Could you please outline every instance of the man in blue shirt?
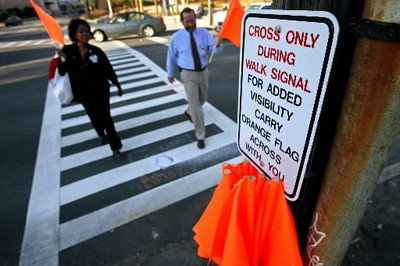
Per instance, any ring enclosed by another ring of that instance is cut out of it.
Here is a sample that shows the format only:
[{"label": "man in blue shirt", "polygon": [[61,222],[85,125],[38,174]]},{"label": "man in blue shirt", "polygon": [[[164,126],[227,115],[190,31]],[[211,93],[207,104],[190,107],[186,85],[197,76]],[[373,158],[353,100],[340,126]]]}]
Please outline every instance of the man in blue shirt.
[{"label": "man in blue shirt", "polygon": [[[184,28],[173,34],[171,39],[167,56],[167,67],[168,79],[170,83],[174,83],[174,69],[177,65],[181,73],[181,82],[183,83],[189,104],[185,114],[194,125],[198,148],[203,149],[205,145],[204,141],[206,134],[203,111],[202,106],[205,102],[207,98],[208,88],[208,71],[207,67],[208,61],[208,55],[212,52],[214,45],[214,40],[211,34],[205,28],[196,28],[196,18],[195,13],[191,8],[186,8],[181,11],[180,17]],[[220,48],[220,40],[217,36],[215,42],[217,48],[216,52],[222,51],[222,45]]]}]

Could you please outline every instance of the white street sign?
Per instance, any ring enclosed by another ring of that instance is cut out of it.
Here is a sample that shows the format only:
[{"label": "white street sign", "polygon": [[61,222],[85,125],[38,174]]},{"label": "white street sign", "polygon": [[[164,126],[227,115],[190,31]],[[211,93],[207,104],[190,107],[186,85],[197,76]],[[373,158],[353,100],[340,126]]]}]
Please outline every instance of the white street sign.
[{"label": "white street sign", "polygon": [[328,12],[312,11],[259,10],[247,12],[243,18],[239,89],[238,132],[238,146],[240,151],[261,171],[270,178],[277,177],[284,181],[286,197],[293,201],[297,199],[306,170],[325,93],[337,40],[339,29],[336,18]]}]

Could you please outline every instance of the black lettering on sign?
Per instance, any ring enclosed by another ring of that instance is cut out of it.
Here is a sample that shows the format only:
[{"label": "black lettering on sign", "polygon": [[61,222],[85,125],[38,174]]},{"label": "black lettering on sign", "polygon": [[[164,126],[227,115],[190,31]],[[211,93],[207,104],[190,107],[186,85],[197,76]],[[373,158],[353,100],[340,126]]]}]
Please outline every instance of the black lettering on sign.
[{"label": "black lettering on sign", "polygon": [[248,77],[247,82],[252,84],[253,86],[261,89],[262,91],[263,87],[263,80],[257,77],[250,74],[248,74]]},{"label": "black lettering on sign", "polygon": [[271,84],[273,83],[269,83],[267,90],[267,92],[268,92],[273,95],[278,97],[283,100],[287,101],[287,102],[296,106],[301,106],[302,102],[302,97],[299,95],[285,89]]},{"label": "black lettering on sign", "polygon": [[272,173],[273,176],[278,178],[282,181],[284,181],[285,177],[285,175],[276,167],[272,164],[273,163],[268,162],[268,169],[270,173]]},{"label": "black lettering on sign", "polygon": [[241,121],[251,128],[269,142],[271,141],[271,133],[267,131],[261,126],[260,126],[249,118],[246,115],[242,114],[241,119]]},{"label": "black lettering on sign", "polygon": [[282,163],[281,162],[281,156],[275,153],[275,151],[269,148],[269,146],[263,143],[259,138],[254,136],[255,135],[251,135],[250,141],[251,141],[258,147],[267,155],[278,164]]},{"label": "black lettering on sign", "polygon": [[285,154],[295,162],[298,162],[299,160],[299,153],[290,147],[289,146],[285,149],[283,146],[283,145],[282,141],[277,138],[275,139],[275,143],[274,145],[279,147],[279,150]]}]

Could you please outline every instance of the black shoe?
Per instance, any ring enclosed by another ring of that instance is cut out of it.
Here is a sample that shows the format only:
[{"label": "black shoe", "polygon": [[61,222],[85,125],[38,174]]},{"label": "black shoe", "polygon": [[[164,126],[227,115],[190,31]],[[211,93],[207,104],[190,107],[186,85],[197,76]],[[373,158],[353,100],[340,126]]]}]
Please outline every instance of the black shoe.
[{"label": "black shoe", "polygon": [[99,143],[100,145],[104,145],[107,144],[107,137],[105,136],[100,136],[99,139]]},{"label": "black shoe", "polygon": [[123,157],[123,154],[119,151],[121,150],[113,150],[113,155],[115,158],[119,158]]},{"label": "black shoe", "polygon": [[205,146],[204,140],[198,140],[197,142],[197,146],[199,149],[203,149]]},{"label": "black shoe", "polygon": [[187,112],[186,110],[184,113],[184,114],[189,120],[192,124],[192,118],[191,117]]}]

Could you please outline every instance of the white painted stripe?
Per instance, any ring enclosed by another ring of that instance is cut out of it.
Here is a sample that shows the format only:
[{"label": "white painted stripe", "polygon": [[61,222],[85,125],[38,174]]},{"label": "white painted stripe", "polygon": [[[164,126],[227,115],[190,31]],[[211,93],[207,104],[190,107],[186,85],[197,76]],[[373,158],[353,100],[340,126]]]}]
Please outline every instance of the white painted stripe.
[{"label": "white painted stripe", "polygon": [[1,47],[4,48],[9,47],[15,45],[13,44],[17,44],[17,42],[9,42],[3,46]]},{"label": "white painted stripe", "polygon": [[107,54],[108,59],[111,61],[115,60],[129,57],[130,58],[134,58],[131,54],[127,53],[125,53],[123,54],[114,56],[110,56]]},{"label": "white painted stripe", "polygon": [[137,58],[133,57],[131,57],[127,58],[118,60],[111,61],[111,63],[114,67],[114,65],[128,62],[137,61]]},{"label": "white painted stripe", "polygon": [[[135,136],[127,139],[122,140],[123,148],[124,151],[136,149],[150,144],[161,140],[181,134],[185,132],[193,130],[193,125],[190,121],[186,121],[168,126],[141,134]],[[70,155],[61,159],[61,171],[67,170],[102,159],[108,157],[112,155],[109,145],[104,145],[95,148],[78,153]],[[211,124],[210,120],[206,120],[205,125]]]},{"label": "white painted stripe", "polygon": [[145,66],[140,66],[142,67],[137,67],[128,69],[120,70],[121,71],[116,71],[117,76],[118,75],[121,75],[130,73],[134,73],[139,71],[149,69]]},{"label": "white painted stripe", "polygon": [[27,41],[20,42],[19,41],[17,45],[14,45],[14,47],[21,47],[27,45],[27,44],[33,42],[31,40],[27,40]]},{"label": "white painted stripe", "polygon": [[36,162],[33,178],[33,182],[31,192],[28,209],[24,236],[21,250],[20,265],[31,265],[41,260],[57,261],[59,242],[59,215],[60,159],[60,123],[61,109],[50,88],[48,87],[45,105]]},{"label": "white painted stripe", "polygon": [[130,63],[122,65],[114,66],[113,69],[116,70],[125,68],[130,67],[137,66],[142,64],[143,63],[139,61],[139,62]]},{"label": "white painted stripe", "polygon": [[[135,98],[149,95],[157,93],[168,90],[172,90],[172,89],[177,86],[171,85],[162,85],[164,86],[155,87],[144,90],[136,91],[127,93],[122,96],[123,97],[117,96],[112,96],[110,99],[110,104],[127,100]],[[62,109],[62,113],[63,115],[80,111],[84,110],[82,106],[83,105],[78,104],[77,105],[67,106]]]},{"label": "white painted stripe", "polygon": [[379,184],[392,179],[400,175],[400,161],[398,162],[393,164],[385,167],[380,175],[378,182],[378,184]]},{"label": "white painted stripe", "polygon": [[147,38],[147,39],[156,43],[161,44],[167,46],[169,46],[169,42],[170,42],[168,39],[160,37],[151,37]]},{"label": "white painted stripe", "polygon": [[[147,124],[152,122],[161,120],[165,119],[182,114],[186,109],[188,105],[179,106],[152,113],[137,117],[125,120],[115,123],[116,130],[119,132],[120,131],[139,126]],[[82,131],[78,133],[66,136],[61,138],[62,147],[65,147],[83,142],[88,140],[95,139],[99,138],[93,129],[88,130]]]},{"label": "white painted stripe", "polygon": [[205,143],[206,145],[204,149],[198,149],[196,143],[191,143],[172,150],[157,154],[142,160],[135,162],[89,177],[62,187],[61,190],[61,205],[64,205],[79,199],[98,192],[139,177],[155,171],[160,170],[156,163],[157,159],[162,156],[168,156],[172,158],[174,165],[184,161],[189,160],[202,155],[213,150],[218,149],[227,145],[235,142],[235,140],[229,138],[225,132],[221,133],[205,139]]},{"label": "white painted stripe", "polygon": [[[201,171],[173,181],[125,200],[96,211],[60,225],[60,250],[66,249],[72,246],[101,234],[132,221],[191,196],[214,186],[218,183],[221,177],[221,165],[215,165]],[[242,160],[242,156],[229,160],[230,163],[238,163]]]},{"label": "white painted stripe", "polygon": [[122,77],[118,79],[120,83],[130,80],[131,80],[147,77],[156,75],[153,72],[149,71],[147,72],[145,72],[137,74],[126,76]]},{"label": "white painted stripe", "polygon": [[[113,117],[118,115],[136,111],[139,110],[152,107],[182,99],[180,95],[174,94],[175,95],[170,95],[160,98],[158,98],[150,100],[129,105],[119,107],[111,110],[111,114]],[[62,128],[63,129],[70,127],[76,126],[90,122],[88,116],[84,116],[71,118],[71,119],[64,120],[61,122]]]},{"label": "white painted stripe", "polygon": [[[155,78],[154,78],[138,81],[128,83],[124,84],[121,84],[121,87],[124,89],[128,89],[135,88],[141,86],[147,85],[164,81],[157,77]],[[116,92],[117,90],[118,89],[114,86],[111,86],[110,89],[111,92]]]},{"label": "white painted stripe", "polygon": [[[152,122],[161,120],[165,119],[182,114],[186,110],[187,106],[183,105],[181,106],[175,107],[157,112],[149,114],[118,122],[115,125],[117,131],[120,131],[139,126],[147,124]],[[66,147],[72,145],[85,141],[92,139],[96,139],[97,137],[96,133],[91,129],[84,131],[74,134],[66,136],[62,138],[62,147]]]},{"label": "white painted stripe", "polygon": [[33,43],[31,44],[33,45],[39,45],[44,43],[48,41],[49,40],[44,39],[42,40],[37,41]]}]

